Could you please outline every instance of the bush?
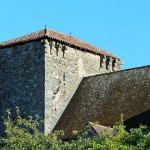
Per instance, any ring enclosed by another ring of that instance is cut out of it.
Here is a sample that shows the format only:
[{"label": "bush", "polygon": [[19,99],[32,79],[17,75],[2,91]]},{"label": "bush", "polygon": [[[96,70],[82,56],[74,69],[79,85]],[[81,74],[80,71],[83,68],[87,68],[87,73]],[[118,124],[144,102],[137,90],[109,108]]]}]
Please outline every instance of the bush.
[{"label": "bush", "polygon": [[32,150],[37,149],[35,150],[55,149],[53,150],[59,149],[59,145],[61,145],[61,140],[60,140],[57,138],[59,134],[58,132],[49,134],[46,136],[41,132],[37,129],[37,128],[41,122],[39,122],[35,120],[32,119],[32,117],[28,117],[31,119],[23,119],[19,114],[19,110],[20,109],[16,108],[17,117],[13,121],[11,118],[11,113],[8,109],[7,112],[7,118],[4,119],[4,123],[6,127],[5,133],[7,134],[6,138],[1,138],[1,149],[4,148],[2,149],[20,150]]},{"label": "bush", "polygon": [[[87,134],[89,129],[86,128],[84,131],[77,134],[77,138],[74,140],[67,141],[63,141],[57,137],[59,137],[64,133],[60,132],[56,132],[50,133],[47,135],[45,135],[38,130],[37,128],[41,122],[34,120],[33,120],[31,116],[30,119],[26,119],[22,118],[19,114],[19,110],[17,107],[16,110],[17,115],[14,121],[11,118],[11,113],[8,109],[7,113],[7,117],[4,119],[4,123],[6,127],[6,128],[5,132],[7,136],[5,138],[1,138],[0,143],[0,149],[9,150],[50,150],[85,150],[83,149],[92,150],[145,150],[150,150],[150,133],[146,127],[144,126],[140,126],[140,127],[136,129],[131,129],[129,133],[125,129],[125,125],[124,127],[122,119],[121,122],[113,127],[114,131],[113,134],[105,134],[105,132],[103,132],[99,135],[95,136],[91,138],[83,138]],[[143,134],[143,132],[147,132],[147,134]]]}]

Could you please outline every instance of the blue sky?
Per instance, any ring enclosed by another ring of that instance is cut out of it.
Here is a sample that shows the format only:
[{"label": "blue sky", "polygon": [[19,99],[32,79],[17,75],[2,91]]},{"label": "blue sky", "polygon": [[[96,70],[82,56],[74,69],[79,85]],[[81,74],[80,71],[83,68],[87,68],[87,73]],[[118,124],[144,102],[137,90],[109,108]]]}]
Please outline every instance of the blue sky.
[{"label": "blue sky", "polygon": [[150,65],[150,0],[73,0],[17,0],[1,0],[0,7],[0,42],[1,42],[36,31],[43,29],[46,23],[48,28],[52,29],[59,32],[67,34],[71,33],[73,36],[78,38],[95,46],[103,49],[114,54],[119,57],[124,61],[123,69],[131,68],[146,65]]}]

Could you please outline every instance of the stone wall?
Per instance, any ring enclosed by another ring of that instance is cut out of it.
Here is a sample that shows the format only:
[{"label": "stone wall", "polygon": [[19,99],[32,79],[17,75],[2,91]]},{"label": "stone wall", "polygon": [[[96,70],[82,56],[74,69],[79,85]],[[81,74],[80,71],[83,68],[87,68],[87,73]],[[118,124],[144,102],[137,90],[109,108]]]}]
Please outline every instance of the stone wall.
[{"label": "stone wall", "polygon": [[105,74],[92,76],[83,78],[77,90],[69,103],[67,107],[61,116],[54,129],[55,130],[64,130],[66,134],[66,137],[70,136],[73,130],[79,130],[86,126],[87,123],[90,122],[100,121],[100,124],[106,126],[111,126],[120,120],[120,114],[123,113],[124,115],[124,119],[126,120],[144,112],[150,110],[150,65],[145,67],[132,69],[116,72]]},{"label": "stone wall", "polygon": [[[20,109],[21,115],[24,117],[31,115],[33,116],[39,114],[39,118],[36,119],[44,119],[44,111],[43,111],[45,107],[44,104],[44,84],[43,84],[45,79],[44,64],[44,58],[43,45],[44,44],[39,41],[35,41],[37,42],[32,42],[5,48],[0,49],[0,103],[0,130],[2,131],[4,126],[2,126],[2,121],[1,116],[5,115],[6,109],[11,109],[13,113],[15,108],[17,105]],[[41,127],[42,131],[43,127]],[[1,136],[2,132],[0,132]]]},{"label": "stone wall", "polygon": [[45,128],[45,133],[47,133],[51,131],[57,122],[59,118],[59,117],[64,110],[70,99],[73,93],[80,81],[83,76],[85,76],[103,73],[108,72],[110,72],[118,69],[117,67],[112,65],[113,58],[108,65],[111,67],[107,66],[107,64],[105,58],[101,57],[98,55],[94,55],[88,52],[82,51],[80,50],[51,40],[45,39],[44,41],[43,39],[45,50],[45,115],[46,119]]},{"label": "stone wall", "polygon": [[15,106],[19,106],[23,117],[39,114],[40,118],[38,119],[45,119],[44,127],[41,127],[41,129],[45,134],[51,131],[57,122],[62,113],[65,109],[72,96],[78,85],[83,77],[91,75],[106,73],[114,71],[119,70],[122,62],[115,58],[113,58],[103,55],[94,54],[84,50],[79,49],[68,44],[63,43],[55,41],[49,38],[43,38],[39,40],[16,45],[5,48],[0,48],[1,66],[1,83],[0,88],[1,95],[0,100],[0,115],[2,116],[5,112],[7,108],[12,108],[10,109],[14,111]]}]

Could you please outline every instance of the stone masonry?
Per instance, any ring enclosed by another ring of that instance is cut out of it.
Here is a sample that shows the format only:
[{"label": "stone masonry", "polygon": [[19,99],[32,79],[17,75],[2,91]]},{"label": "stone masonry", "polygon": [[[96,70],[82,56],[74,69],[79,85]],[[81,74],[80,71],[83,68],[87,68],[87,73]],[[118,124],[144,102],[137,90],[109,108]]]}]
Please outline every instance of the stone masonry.
[{"label": "stone masonry", "polygon": [[[33,116],[37,114],[39,114],[40,118],[38,119],[44,119],[44,111],[45,107],[44,100],[44,84],[45,78],[44,73],[45,75],[44,68],[44,54],[42,50],[43,49],[43,45],[41,42],[37,41],[33,41],[33,42],[22,44],[24,45],[17,45],[10,47],[2,48],[0,51],[0,78],[0,117],[2,117],[5,113],[7,108],[12,110],[12,113],[17,105],[20,109],[21,114],[24,118],[30,115]],[[2,122],[2,118],[0,118],[0,129],[3,129]]]},{"label": "stone masonry", "polygon": [[[120,70],[122,63],[122,61],[117,57],[100,49],[98,49],[86,43],[68,35],[61,34],[50,30],[46,29],[19,38],[4,42],[0,44],[0,77],[0,116],[5,115],[5,112],[8,108],[14,111],[14,109],[17,105],[20,109],[21,115],[24,117],[31,115],[33,116],[38,114],[37,120],[45,120],[44,126],[40,126],[40,130],[46,134],[52,131],[69,102],[80,82],[83,77],[91,75],[107,73],[115,71]],[[0,119],[1,132],[4,130],[2,123],[2,119]]]},{"label": "stone masonry", "polygon": [[[69,103],[55,126],[54,130],[63,130],[65,134],[65,138],[72,136],[72,131],[76,130],[80,131],[90,122],[99,121],[101,125],[108,126],[113,126],[116,122],[120,121],[120,115],[123,114],[123,120],[134,119],[132,118],[139,115],[144,112],[146,114],[139,120],[135,122],[135,120],[131,123],[136,125],[137,127],[141,124],[145,125],[145,124],[150,126],[150,122],[149,118],[150,114],[150,65],[148,66],[124,70],[103,74],[99,74],[83,78],[81,82]],[[141,120],[145,117],[145,121]],[[126,124],[126,125],[128,129],[128,124]]]}]

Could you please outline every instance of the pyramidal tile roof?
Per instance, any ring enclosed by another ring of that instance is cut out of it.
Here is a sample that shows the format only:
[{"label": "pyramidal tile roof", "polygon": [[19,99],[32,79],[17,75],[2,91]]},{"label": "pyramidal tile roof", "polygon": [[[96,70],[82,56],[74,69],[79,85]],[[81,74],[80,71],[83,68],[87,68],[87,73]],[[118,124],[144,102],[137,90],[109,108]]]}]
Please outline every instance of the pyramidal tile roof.
[{"label": "pyramidal tile roof", "polygon": [[116,57],[116,56],[101,49],[97,48],[96,47],[91,45],[76,38],[69,35],[64,34],[45,28],[45,29],[35,32],[32,33],[24,36],[7,41],[0,43],[0,48],[8,47],[11,46],[27,42],[33,41],[44,38],[48,38],[64,43],[71,45],[69,46],[74,46],[81,49],[86,50],[90,52],[96,53],[97,54],[101,54],[115,58],[119,59],[121,58]]}]

